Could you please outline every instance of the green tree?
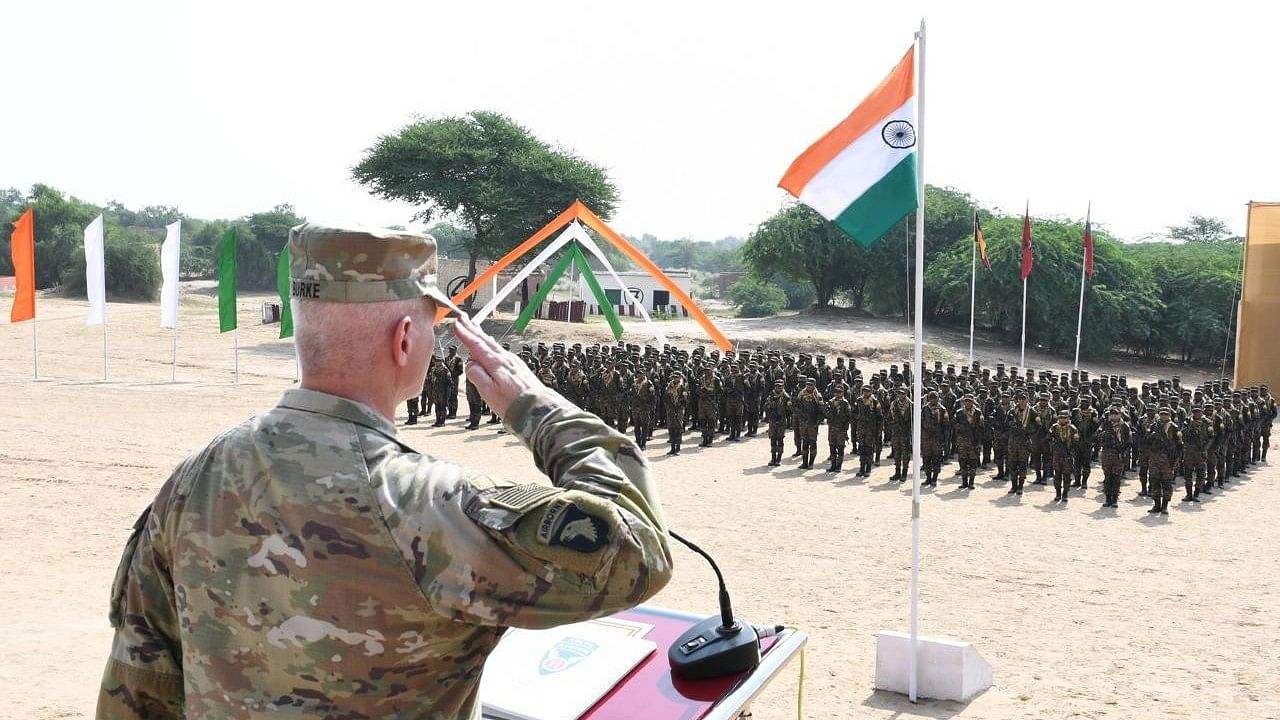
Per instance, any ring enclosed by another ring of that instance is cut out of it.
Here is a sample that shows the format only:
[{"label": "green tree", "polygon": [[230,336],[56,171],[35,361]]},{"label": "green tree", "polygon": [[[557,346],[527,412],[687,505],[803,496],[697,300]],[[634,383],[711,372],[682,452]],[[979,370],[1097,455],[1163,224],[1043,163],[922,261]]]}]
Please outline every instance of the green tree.
[{"label": "green tree", "polygon": [[1232,236],[1227,222],[1221,219],[1192,214],[1184,225],[1168,227],[1167,237],[1176,242],[1197,243],[1201,244],[1226,242],[1237,243],[1243,242],[1243,238],[1236,236]]},{"label": "green tree", "polygon": [[[158,296],[162,280],[159,262],[159,249],[153,237],[138,226],[124,227],[112,219],[104,229],[104,272],[106,289],[110,297],[150,301]],[[74,249],[68,265],[62,270],[61,283],[67,295],[74,297],[85,297],[86,289],[84,249],[82,245]]]},{"label": "green tree", "polygon": [[813,287],[816,307],[822,308],[830,305],[843,275],[857,268],[857,260],[867,252],[847,238],[840,230],[805,205],[793,204],[764,221],[741,248],[741,256],[746,265],[759,277],[771,277],[778,273],[794,279],[807,280]]},{"label": "green tree", "polygon": [[446,222],[440,222],[431,226],[428,231],[436,240],[439,253],[446,257],[453,257],[467,254],[467,247],[474,239],[474,233],[468,229]]},{"label": "green tree", "polygon": [[619,193],[603,168],[563,149],[549,145],[506,116],[494,112],[476,111],[464,116],[420,120],[394,134],[380,137],[352,171],[354,179],[380,197],[408,202],[418,207],[418,220],[456,219],[473,233],[464,246],[470,261],[469,276],[474,278],[478,259],[495,259],[520,243],[578,198],[605,219],[613,214]]},{"label": "green tree", "polygon": [[765,317],[774,315],[786,305],[787,299],[782,289],[762,278],[753,275],[749,275],[742,278],[728,290],[729,301],[738,308],[738,317]]}]

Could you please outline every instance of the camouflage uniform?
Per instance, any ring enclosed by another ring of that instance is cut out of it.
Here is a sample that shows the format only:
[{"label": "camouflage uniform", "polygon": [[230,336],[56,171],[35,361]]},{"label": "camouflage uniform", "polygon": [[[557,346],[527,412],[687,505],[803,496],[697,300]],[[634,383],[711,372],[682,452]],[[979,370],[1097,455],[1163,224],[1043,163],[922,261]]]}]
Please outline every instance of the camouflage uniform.
[{"label": "camouflage uniform", "polygon": [[861,390],[862,397],[855,405],[856,439],[860,465],[858,475],[865,477],[870,475],[875,455],[880,448],[882,436],[881,423],[881,403],[875,397],[870,386],[864,386]]},{"label": "camouflage uniform", "polygon": [[890,408],[891,453],[895,463],[895,471],[890,480],[904,481],[911,468],[912,457],[913,411],[913,403],[907,398],[906,389],[898,389],[897,398],[892,404]]},{"label": "camouflage uniform", "polygon": [[817,391],[815,383],[811,377],[806,383],[805,387],[796,397],[793,402],[794,423],[800,435],[802,452],[801,468],[811,469],[816,458],[818,427],[823,418],[825,402]]},{"label": "camouflage uniform", "polygon": [[1182,429],[1183,441],[1182,464],[1186,494],[1183,499],[1184,502],[1199,502],[1199,497],[1203,491],[1207,490],[1205,483],[1207,456],[1215,433],[1214,424],[1203,416],[1203,408],[1196,406],[1193,410],[1193,417],[1186,422]]},{"label": "camouflage uniform", "polygon": [[[276,407],[224,433],[180,464],[133,527],[112,585],[108,611],[115,635],[98,696],[98,718],[229,717],[387,718],[479,718],[478,685],[485,660],[507,626],[544,627],[605,615],[639,603],[663,587],[672,573],[667,537],[649,466],[634,444],[550,390],[527,391],[511,404],[506,423],[552,484],[516,485],[419,453],[405,443],[389,420],[361,403],[310,389],[289,390]],[[434,242],[411,234],[309,233],[305,225],[291,231],[293,295],[311,301],[373,301],[427,295],[440,304],[449,302],[435,286]],[[321,263],[339,263],[351,281],[304,273]],[[341,243],[341,253],[322,244]]]},{"label": "camouflage uniform", "polygon": [[674,378],[665,391],[663,399],[670,448],[668,454],[673,455],[678,455],[680,451],[688,402],[688,393],[683,382],[682,376]]},{"label": "camouflage uniform", "polygon": [[647,376],[641,375],[631,389],[630,398],[630,413],[634,428],[634,433],[637,444],[641,450],[645,449],[648,440],[652,433],[653,427],[653,412],[656,399],[656,393]]},{"label": "camouflage uniform", "polygon": [[468,422],[467,429],[478,429],[481,416],[485,409],[485,404],[476,386],[471,382],[470,378],[466,378],[465,383],[465,391],[468,408]]},{"label": "camouflage uniform", "polygon": [[928,403],[922,411],[921,426],[921,456],[926,478],[922,484],[928,486],[936,486],[946,446],[949,417],[946,409],[937,402],[937,393],[931,392]]},{"label": "camouflage uniform", "polygon": [[445,424],[449,409],[449,394],[454,387],[451,372],[444,361],[434,362],[429,372],[429,380],[431,388],[431,397],[435,407],[436,420],[433,426],[439,427]]},{"label": "camouflage uniform", "polygon": [[1070,423],[1070,413],[1066,409],[1058,412],[1059,422],[1053,425],[1049,433],[1049,442],[1056,499],[1064,503],[1069,502],[1069,493],[1074,473],[1074,464],[1080,452],[1081,437],[1077,428]]},{"label": "camouflage uniform", "polygon": [[961,410],[957,411],[953,423],[955,442],[958,454],[962,489],[973,489],[977,470],[980,460],[980,453],[985,423],[982,413],[973,407],[973,399],[966,396]]},{"label": "camouflage uniform", "polygon": [[1093,443],[1101,448],[1101,465],[1104,475],[1103,485],[1104,497],[1104,507],[1117,508],[1121,481],[1126,467],[1125,450],[1131,443],[1131,431],[1129,425],[1121,419],[1118,412],[1112,416],[1111,421],[1100,426],[1093,436]]},{"label": "camouflage uniform", "polygon": [[1154,513],[1167,514],[1167,507],[1172,494],[1174,467],[1180,454],[1181,446],[1181,433],[1173,423],[1168,420],[1169,410],[1161,407],[1162,418],[1144,428],[1140,441],[1141,447],[1147,451],[1149,466],[1149,489],[1155,505],[1147,512]]},{"label": "camouflage uniform", "polygon": [[842,468],[845,447],[849,439],[849,429],[853,411],[852,406],[845,397],[843,385],[836,385],[834,397],[827,403],[828,435],[828,442],[831,458],[828,471],[839,472]]},{"label": "camouflage uniform", "polygon": [[785,390],[785,381],[777,380],[774,385],[774,392],[767,397],[763,403],[765,416],[768,426],[768,434],[770,442],[771,452],[770,466],[778,466],[785,451],[786,428],[788,416],[790,412],[790,397]]},{"label": "camouflage uniform", "polygon": [[1007,425],[1008,429],[1008,473],[1011,484],[1010,494],[1022,494],[1028,470],[1028,462],[1034,435],[1037,426],[1035,410],[1029,406],[1024,408],[1016,404],[1009,412]]}]

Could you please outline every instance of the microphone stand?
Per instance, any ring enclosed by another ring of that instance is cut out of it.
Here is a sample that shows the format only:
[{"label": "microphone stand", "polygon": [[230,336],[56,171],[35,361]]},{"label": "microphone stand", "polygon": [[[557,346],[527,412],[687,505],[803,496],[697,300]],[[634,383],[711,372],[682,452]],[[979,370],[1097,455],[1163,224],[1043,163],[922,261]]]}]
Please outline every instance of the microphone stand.
[{"label": "microphone stand", "polygon": [[679,637],[668,649],[668,658],[674,675],[689,680],[712,678],[750,670],[760,663],[760,634],[754,626],[740,623],[734,619],[730,598],[722,573],[711,556],[696,545],[673,531],[669,531],[670,536],[707,560],[716,575],[719,586],[719,617],[712,616],[696,624]]}]

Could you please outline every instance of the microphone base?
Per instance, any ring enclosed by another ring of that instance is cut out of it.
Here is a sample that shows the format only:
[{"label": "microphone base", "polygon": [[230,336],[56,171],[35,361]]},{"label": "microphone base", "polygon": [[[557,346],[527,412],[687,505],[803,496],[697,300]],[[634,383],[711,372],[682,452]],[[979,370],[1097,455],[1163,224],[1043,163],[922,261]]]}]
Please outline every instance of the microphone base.
[{"label": "microphone base", "polygon": [[669,647],[668,658],[674,676],[688,680],[706,679],[748,671],[756,667],[760,661],[760,649],[759,638],[754,627],[737,621],[729,628],[723,628],[720,616],[713,616],[696,624],[682,635]]}]

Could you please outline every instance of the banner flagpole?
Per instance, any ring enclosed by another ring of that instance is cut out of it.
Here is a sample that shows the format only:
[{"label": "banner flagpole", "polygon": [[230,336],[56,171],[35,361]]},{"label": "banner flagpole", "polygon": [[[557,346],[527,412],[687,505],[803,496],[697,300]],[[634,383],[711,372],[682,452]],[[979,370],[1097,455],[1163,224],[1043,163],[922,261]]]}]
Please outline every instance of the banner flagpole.
[{"label": "banner flagpole", "polygon": [[976,297],[976,254],[977,250],[976,231],[977,216],[975,211],[975,238],[972,243],[971,254],[971,296],[970,313],[969,362],[972,366],[974,356],[975,303]]},{"label": "banner flagpole", "polygon": [[923,306],[925,191],[923,146],[925,109],[925,23],[922,18],[917,36],[916,52],[918,61],[917,138],[918,206],[916,210],[915,324],[914,341],[912,445],[913,478],[911,516],[912,538],[912,553],[910,591],[910,638],[908,698],[914,704],[917,700],[919,665],[919,605],[921,442],[923,351]]},{"label": "banner flagpole", "polygon": [[33,357],[33,380],[38,380],[38,344],[37,321],[33,316],[32,321]]},{"label": "banner flagpole", "polygon": [[177,343],[177,330],[175,325],[172,331],[172,357],[171,378],[171,382],[176,382],[176,365]]},{"label": "banner flagpole", "polygon": [[[1078,370],[1079,362],[1079,353],[1081,340],[1083,308],[1084,295],[1086,280],[1086,269],[1087,259],[1082,252],[1080,291],[1078,312],[1077,333],[1075,348],[1075,355],[1073,363],[1073,370]],[[1088,229],[1089,219],[1091,212],[1091,200],[1087,212],[1086,227]]]},{"label": "banner flagpole", "polygon": [[238,384],[239,380],[238,348],[238,326],[234,331],[234,353],[235,383]]},{"label": "banner flagpole", "polygon": [[1027,278],[1023,278],[1022,311],[1021,349],[1019,367],[1025,369],[1025,352],[1026,330],[1027,291]]}]

